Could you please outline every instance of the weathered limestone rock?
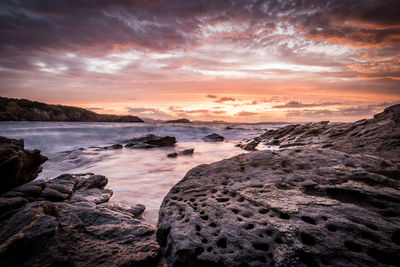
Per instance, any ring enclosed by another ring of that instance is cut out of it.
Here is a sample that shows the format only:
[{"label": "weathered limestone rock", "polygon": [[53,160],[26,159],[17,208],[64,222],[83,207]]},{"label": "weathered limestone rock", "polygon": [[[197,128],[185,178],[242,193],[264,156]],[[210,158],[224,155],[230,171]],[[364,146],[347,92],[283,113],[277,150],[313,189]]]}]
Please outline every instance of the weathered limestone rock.
[{"label": "weathered limestone rock", "polygon": [[378,156],[363,154],[352,155],[330,149],[330,148],[311,147],[284,149],[280,151],[261,151],[238,156],[208,165],[201,165],[189,171],[185,177],[172,188],[162,203],[158,225],[157,239],[160,243],[164,257],[171,266],[295,266],[316,266],[320,265],[349,266],[365,266],[398,265],[400,259],[400,168],[398,164]]},{"label": "weathered limestone rock", "polygon": [[0,193],[5,192],[16,186],[26,183],[36,178],[42,169],[41,165],[48,159],[45,156],[41,155],[39,150],[24,150],[24,141],[20,140],[10,139],[0,136]]},{"label": "weathered limestone rock", "polygon": [[156,241],[155,234],[156,228],[140,220],[141,214],[144,210],[144,206],[139,204],[133,207],[128,207],[118,204],[106,203],[112,195],[112,191],[104,188],[107,183],[107,178],[99,175],[88,174],[86,175],[62,175],[50,181],[37,180],[18,187],[0,196],[0,266],[7,266],[155,266],[158,260],[159,246]]}]

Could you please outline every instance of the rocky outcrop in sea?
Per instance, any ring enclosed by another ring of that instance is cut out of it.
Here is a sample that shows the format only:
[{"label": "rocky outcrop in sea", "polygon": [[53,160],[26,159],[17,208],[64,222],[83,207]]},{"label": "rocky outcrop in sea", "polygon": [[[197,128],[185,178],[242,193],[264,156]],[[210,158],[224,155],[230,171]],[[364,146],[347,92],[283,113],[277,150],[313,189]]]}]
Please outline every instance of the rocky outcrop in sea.
[{"label": "rocky outcrop in sea", "polygon": [[367,153],[398,161],[400,153],[400,104],[386,108],[382,113],[375,114],[374,118],[361,120],[353,123],[331,123],[325,121],[313,123],[289,125],[278,129],[270,130],[259,137],[244,142],[241,147],[248,150],[256,150],[258,144],[279,146],[281,148],[297,146],[297,147],[304,146],[316,145],[349,153]]}]

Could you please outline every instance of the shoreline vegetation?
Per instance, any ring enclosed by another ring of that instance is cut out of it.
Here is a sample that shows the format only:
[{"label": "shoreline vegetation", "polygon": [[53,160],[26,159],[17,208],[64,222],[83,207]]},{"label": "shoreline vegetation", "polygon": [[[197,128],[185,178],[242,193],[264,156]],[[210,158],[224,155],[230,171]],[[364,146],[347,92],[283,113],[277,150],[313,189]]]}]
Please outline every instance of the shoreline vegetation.
[{"label": "shoreline vegetation", "polygon": [[[204,164],[190,170],[166,195],[160,209],[157,227],[143,221],[141,215],[145,209],[144,205],[126,206],[107,202],[114,192],[105,188],[108,180],[103,175],[87,174],[65,174],[51,180],[34,180],[46,159],[37,151],[24,150],[23,140],[0,139],[0,171],[7,187],[2,187],[0,198],[0,264],[8,266],[88,265],[113,266],[117,265],[152,266],[316,266],[324,265],[347,266],[398,265],[400,258],[400,104],[387,108],[373,118],[350,123],[333,123],[325,122],[291,125],[270,131],[238,145],[251,152],[210,164]],[[132,147],[175,145],[174,136],[167,139],[133,140]],[[79,118],[80,110],[61,109],[60,114],[51,109],[44,115],[40,112],[34,113],[49,118]],[[25,116],[19,104],[15,102],[6,111],[15,109],[19,117]],[[263,145],[277,146],[276,150],[257,150]],[[223,136],[212,135],[211,141],[223,141]],[[30,111],[35,108],[24,102]],[[55,109],[60,106],[47,105]]]}]

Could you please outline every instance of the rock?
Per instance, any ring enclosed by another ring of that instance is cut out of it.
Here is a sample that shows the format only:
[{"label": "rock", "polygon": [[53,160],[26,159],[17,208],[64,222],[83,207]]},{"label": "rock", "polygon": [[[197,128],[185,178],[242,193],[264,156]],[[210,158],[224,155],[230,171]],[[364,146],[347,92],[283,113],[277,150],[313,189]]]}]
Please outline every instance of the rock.
[{"label": "rock", "polygon": [[400,133],[400,104],[386,108],[382,113],[375,114],[374,118],[367,120],[362,120],[352,123],[329,123],[325,121],[313,123],[290,125],[277,129],[267,131],[262,135],[247,142],[241,145],[243,149],[254,150],[257,144],[261,142],[266,145],[280,145],[280,148],[296,146],[317,145],[349,153],[367,153],[371,155],[377,155],[398,161],[400,161]]},{"label": "rock", "polygon": [[122,149],[123,147],[123,145],[119,144],[115,144],[113,145],[104,147],[104,149],[111,149],[115,150],[118,149]]},{"label": "rock", "polygon": [[9,139],[4,137],[0,137],[0,175],[1,173],[0,182],[0,193],[5,192],[16,186],[29,182],[36,178],[42,169],[41,165],[48,159],[45,156],[41,155],[39,150],[24,150],[24,141],[22,140]]},{"label": "rock", "polygon": [[161,205],[157,236],[163,255],[170,266],[319,266],[323,265],[344,266],[368,266],[397,265],[400,261],[399,229],[400,221],[400,166],[388,159],[366,154],[350,154],[330,149],[331,148],[310,147],[254,152],[241,155],[209,165],[201,165],[189,171],[184,178],[171,189]]},{"label": "rock", "polygon": [[145,141],[146,144],[152,145],[156,147],[160,147],[173,146],[175,145],[176,141],[175,137],[166,136],[157,139]]},{"label": "rock", "polygon": [[137,204],[134,206],[126,206],[119,203],[105,203],[100,205],[102,206],[100,207],[105,207],[112,210],[119,212],[123,212],[128,214],[128,215],[138,219],[141,219],[141,216],[145,209],[145,206],[141,204]]},{"label": "rock", "polygon": [[[102,203],[102,195],[106,195],[107,201],[113,192],[104,188],[107,182],[107,178],[99,175],[86,174],[84,175],[62,175],[52,180],[46,181],[33,181],[8,192],[0,196],[0,259],[0,266],[137,266],[156,266],[159,255],[159,246],[155,239],[156,228],[140,220],[140,215],[144,210],[144,206],[139,204],[132,207],[127,207],[117,204]],[[24,195],[24,197],[14,196],[16,192]]]},{"label": "rock", "polygon": [[170,153],[166,156],[170,158],[175,158],[179,156],[177,155],[192,155],[194,152],[194,148],[190,148],[192,149],[188,149],[180,151],[178,153],[176,152]]},{"label": "rock", "polygon": [[166,121],[166,123],[191,123],[191,121],[185,118],[180,118],[182,119],[170,120]]},{"label": "rock", "polygon": [[132,148],[150,148],[163,147],[174,146],[176,142],[176,141],[175,137],[172,137],[168,136],[162,137],[151,134],[150,134],[143,137],[122,141],[126,143],[125,147]]},{"label": "rock", "polygon": [[172,153],[167,154],[167,157],[171,158],[175,158],[178,157],[178,153],[174,152]]},{"label": "rock", "polygon": [[213,133],[209,135],[208,135],[203,138],[204,141],[209,142],[217,142],[224,141],[225,139],[224,137],[218,134],[214,133]]},{"label": "rock", "polygon": [[179,152],[180,155],[192,155],[194,152],[194,148],[190,148],[192,149],[187,149]]}]

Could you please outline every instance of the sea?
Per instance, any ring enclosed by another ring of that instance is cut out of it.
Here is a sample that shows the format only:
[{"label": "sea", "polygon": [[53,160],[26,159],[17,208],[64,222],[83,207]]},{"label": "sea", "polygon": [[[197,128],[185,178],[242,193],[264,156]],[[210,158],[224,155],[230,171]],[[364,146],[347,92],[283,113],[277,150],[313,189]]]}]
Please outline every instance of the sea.
[{"label": "sea", "polygon": [[[110,201],[128,205],[142,204],[147,207],[143,215],[144,220],[152,224],[156,225],[158,218],[159,207],[164,197],[175,184],[191,169],[199,165],[211,163],[243,153],[249,153],[235,145],[241,142],[259,136],[267,130],[284,126],[283,124],[269,123],[250,124],[210,123],[173,124],[161,123],[119,123],[77,122],[0,122],[0,136],[16,139],[24,139],[26,149],[39,149],[49,160],[44,163],[42,171],[37,179],[51,179],[65,173],[77,174],[84,173],[92,173],[104,175],[108,178],[107,188],[113,190],[113,195]],[[178,141],[174,147],[169,147],[145,149],[136,149],[126,148],[113,150],[100,148],[123,142],[122,141],[143,136],[153,134],[161,136],[173,136]],[[202,139],[211,133],[217,133],[226,139],[222,142],[206,142]],[[193,148],[195,152],[191,155],[180,155],[174,159],[166,156],[171,153]]]}]

